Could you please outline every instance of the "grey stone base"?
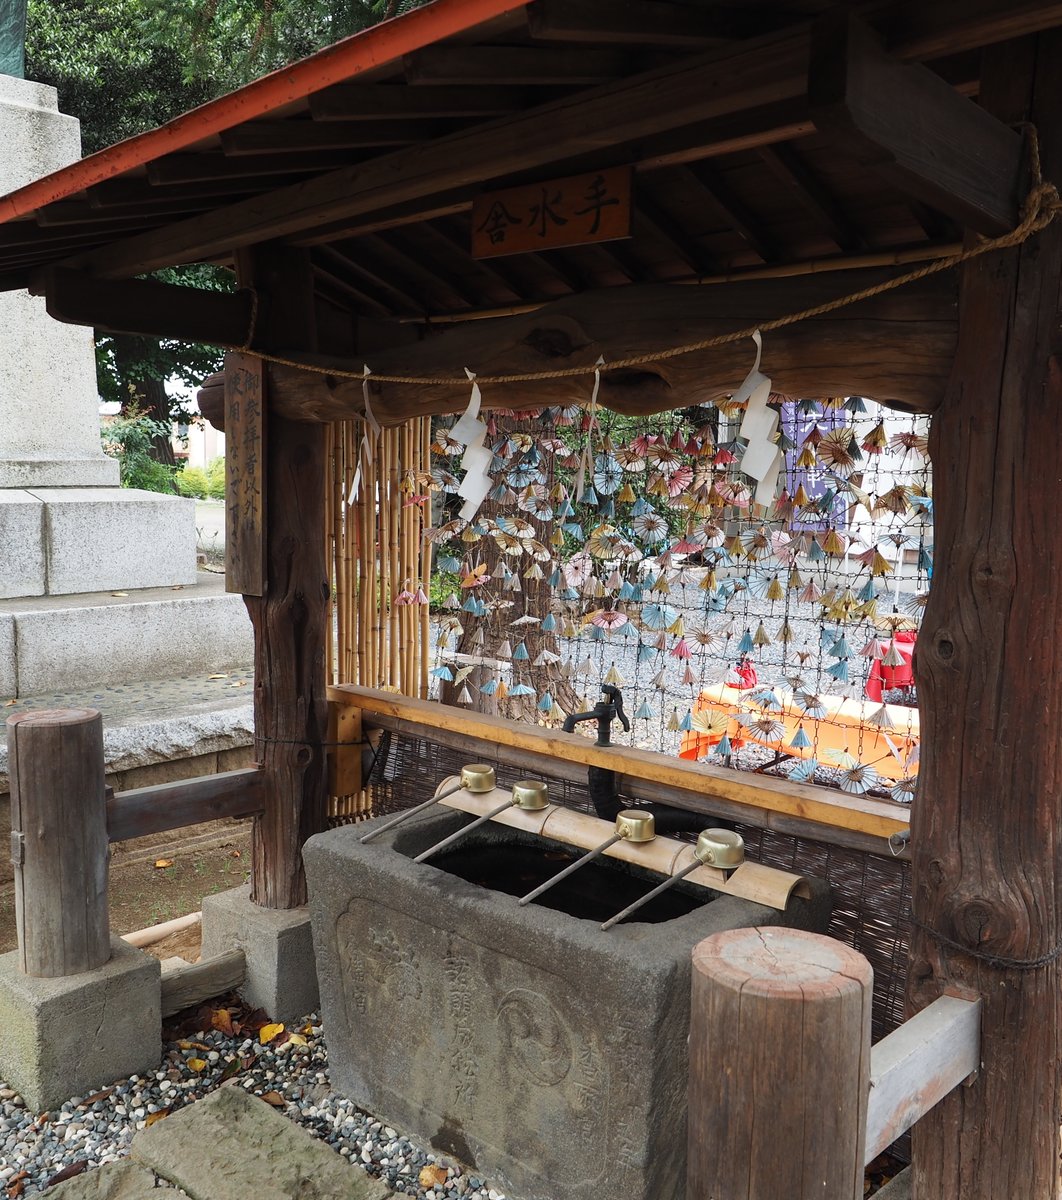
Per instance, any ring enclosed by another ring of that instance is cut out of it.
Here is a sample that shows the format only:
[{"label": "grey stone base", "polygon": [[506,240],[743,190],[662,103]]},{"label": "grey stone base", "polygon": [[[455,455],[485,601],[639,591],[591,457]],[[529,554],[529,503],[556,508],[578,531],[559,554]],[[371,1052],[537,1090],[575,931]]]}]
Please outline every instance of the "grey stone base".
[{"label": "grey stone base", "polygon": [[[196,578],[194,501],[170,495],[115,487],[41,487],[5,492],[5,502],[0,509],[0,538],[13,553],[3,559],[19,565],[9,577],[7,567],[0,571],[0,597],[71,594],[97,590],[130,589],[191,584]],[[26,569],[32,562],[34,579]]]},{"label": "grey stone base", "polygon": [[19,970],[17,950],[0,957],[0,1074],[21,1093],[29,1107],[37,1112],[57,1106],[72,1096],[97,1089],[119,1079],[156,1069],[161,1059],[160,965],[158,960],[112,936],[112,958],[96,970],[72,976],[46,979],[28,977]]},{"label": "grey stone base", "polygon": [[208,959],[234,949],[243,949],[246,961],[246,979],[240,993],[249,1004],[261,1008],[277,1021],[287,1022],[318,1010],[319,994],[308,907],[289,910],[267,909],[251,902],[249,885],[204,898],[202,905],[202,960]]},{"label": "grey stone base", "polygon": [[913,1174],[911,1168],[907,1168],[895,1177],[875,1194],[874,1200],[911,1200],[913,1185]]}]

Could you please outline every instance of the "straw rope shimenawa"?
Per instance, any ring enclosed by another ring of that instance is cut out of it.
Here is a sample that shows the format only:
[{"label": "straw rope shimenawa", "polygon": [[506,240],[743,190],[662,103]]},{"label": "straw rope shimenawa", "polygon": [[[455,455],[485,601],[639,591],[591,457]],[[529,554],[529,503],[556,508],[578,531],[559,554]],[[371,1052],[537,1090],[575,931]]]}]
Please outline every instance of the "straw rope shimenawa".
[{"label": "straw rope shimenawa", "polygon": [[[958,254],[935,260],[904,274],[820,304],[740,329],[667,349],[597,364],[538,371],[476,376],[476,382],[485,385],[590,376],[598,370],[605,372],[665,361],[685,354],[728,344],[751,337],[756,332],[764,333],[828,313],[955,267],[991,252],[1019,245],[1051,224],[1062,209],[1062,201],[1056,184],[1043,180],[1037,132],[1031,123],[1023,123],[1020,127],[1025,131],[1030,170],[1033,182],[1021,206],[1021,220],[1013,230],[996,238],[983,240]],[[252,311],[247,340],[241,347],[227,347],[255,354],[263,360],[337,378],[366,379],[366,373],[321,366],[252,350],[257,317],[257,295],[252,292]],[[468,379],[456,376],[415,376],[369,373],[373,382],[441,386],[465,384]]]}]

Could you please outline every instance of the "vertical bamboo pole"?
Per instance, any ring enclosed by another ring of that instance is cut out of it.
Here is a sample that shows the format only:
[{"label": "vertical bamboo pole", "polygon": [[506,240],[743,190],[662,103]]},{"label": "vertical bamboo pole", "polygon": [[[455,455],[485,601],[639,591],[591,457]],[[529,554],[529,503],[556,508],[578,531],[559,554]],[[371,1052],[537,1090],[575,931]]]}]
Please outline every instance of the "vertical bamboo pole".
[{"label": "vertical bamboo pole", "polygon": [[[424,527],[431,523],[430,494],[425,503],[427,510],[421,509],[418,528],[419,574],[425,593],[430,596],[433,545],[423,537]],[[419,697],[427,699],[430,640],[430,606],[424,604],[420,611],[421,630],[420,641],[422,652],[419,685]],[[422,417],[421,422],[420,455],[420,470],[426,473],[430,467],[431,417]]]}]

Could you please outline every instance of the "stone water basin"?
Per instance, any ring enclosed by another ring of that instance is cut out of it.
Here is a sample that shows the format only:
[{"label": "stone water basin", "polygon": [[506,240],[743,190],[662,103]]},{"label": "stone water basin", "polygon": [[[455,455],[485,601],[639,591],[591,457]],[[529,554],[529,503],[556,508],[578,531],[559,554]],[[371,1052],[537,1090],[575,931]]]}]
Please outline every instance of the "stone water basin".
[{"label": "stone water basin", "polygon": [[[754,925],[788,925],[824,933],[829,919],[828,887],[809,879],[783,910],[681,882],[665,895],[667,905],[602,932],[600,922],[660,881],[660,875],[609,857],[571,876],[572,888],[521,908],[515,899],[581,851],[523,829],[490,822],[435,860],[416,865],[411,858],[471,820],[440,805],[364,846],[359,839],[374,823],[343,827],[311,838],[304,850],[323,1016],[333,1087],[379,1117],[501,1184],[510,1200],[680,1200],[685,1196],[687,1047],[692,947],[712,932]],[[613,830],[609,823],[586,817],[600,826],[603,842]]]}]

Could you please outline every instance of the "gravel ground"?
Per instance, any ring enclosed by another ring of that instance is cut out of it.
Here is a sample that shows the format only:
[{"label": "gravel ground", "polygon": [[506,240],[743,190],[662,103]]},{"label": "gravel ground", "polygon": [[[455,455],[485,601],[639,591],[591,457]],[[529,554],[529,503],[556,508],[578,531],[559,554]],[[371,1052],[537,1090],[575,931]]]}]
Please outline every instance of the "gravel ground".
[{"label": "gravel ground", "polygon": [[504,1194],[479,1176],[467,1175],[452,1161],[430,1152],[332,1092],[328,1075],[327,1048],[316,1013],[291,1027],[308,1043],[260,1044],[258,1036],[247,1030],[232,1036],[208,1026],[165,1041],[163,1063],[155,1074],[132,1077],[83,1097],[73,1097],[58,1110],[34,1116],[12,1088],[0,1082],[0,1185],[11,1199],[40,1195],[61,1171],[76,1173],[78,1164],[94,1167],[126,1157],[134,1134],[149,1123],[221,1086],[241,1086],[260,1096],[370,1174],[384,1179],[399,1194],[434,1200],[460,1196],[468,1200],[504,1200]]}]

